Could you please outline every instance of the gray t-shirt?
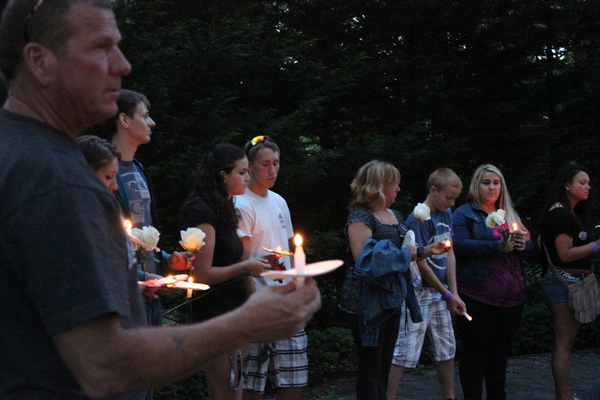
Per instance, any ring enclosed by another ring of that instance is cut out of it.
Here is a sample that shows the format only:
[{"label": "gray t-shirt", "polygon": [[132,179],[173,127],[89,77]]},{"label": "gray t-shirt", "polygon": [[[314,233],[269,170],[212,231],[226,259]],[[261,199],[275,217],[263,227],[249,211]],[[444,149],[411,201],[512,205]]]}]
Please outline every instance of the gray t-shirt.
[{"label": "gray t-shirt", "polygon": [[[87,398],[81,388],[63,362],[52,341],[52,336],[100,316],[108,314],[119,314],[126,329],[145,325],[143,308],[132,251],[124,231],[118,204],[90,168],[74,143],[67,135],[33,119],[0,109],[0,255],[0,321],[0,398],[7,399],[78,399]],[[116,398],[130,398],[136,394],[130,393]]]}]

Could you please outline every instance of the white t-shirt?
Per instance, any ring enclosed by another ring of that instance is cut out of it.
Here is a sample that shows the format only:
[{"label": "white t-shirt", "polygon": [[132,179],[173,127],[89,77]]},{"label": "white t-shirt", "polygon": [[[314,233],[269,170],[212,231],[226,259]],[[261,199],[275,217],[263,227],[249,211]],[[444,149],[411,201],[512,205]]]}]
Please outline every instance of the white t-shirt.
[{"label": "white t-shirt", "polygon": [[[238,234],[241,238],[246,237],[251,237],[250,258],[262,257],[270,254],[262,248],[275,249],[280,248],[285,251],[289,251],[289,239],[293,237],[293,228],[289,209],[285,200],[278,194],[269,190],[266,197],[262,197],[247,189],[244,195],[235,196],[235,207],[240,211],[241,217],[238,227]],[[274,286],[286,284],[288,280],[281,283],[272,279],[254,278],[257,290],[266,285]],[[291,269],[291,256],[282,256],[279,261],[283,263],[287,269]]]}]

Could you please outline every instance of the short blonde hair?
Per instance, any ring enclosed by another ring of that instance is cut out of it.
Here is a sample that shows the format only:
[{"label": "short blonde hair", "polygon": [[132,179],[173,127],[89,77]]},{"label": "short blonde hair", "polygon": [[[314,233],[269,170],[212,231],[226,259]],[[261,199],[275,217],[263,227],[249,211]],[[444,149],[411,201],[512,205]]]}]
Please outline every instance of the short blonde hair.
[{"label": "short blonde hair", "polygon": [[382,161],[374,160],[365,164],[359,169],[355,178],[350,186],[352,193],[352,200],[349,207],[351,209],[361,206],[373,212],[386,206],[386,199],[383,191],[390,187],[399,185],[401,176],[398,170],[392,164]]},{"label": "short blonde hair", "polygon": [[506,211],[506,215],[505,218],[508,223],[513,223],[518,221],[518,217],[516,212],[513,207],[511,199],[502,173],[496,166],[489,164],[483,164],[476,169],[473,175],[470,185],[468,195],[468,200],[479,205],[481,204],[482,195],[480,191],[480,185],[484,175],[487,172],[493,173],[499,176],[501,184],[500,193],[495,205],[498,209],[502,209]]},{"label": "short blonde hair", "polygon": [[430,175],[428,179],[427,186],[428,192],[432,185],[433,186],[440,190],[442,190],[448,186],[452,186],[457,188],[462,189],[462,182],[456,173],[452,170],[448,168],[439,168]]}]

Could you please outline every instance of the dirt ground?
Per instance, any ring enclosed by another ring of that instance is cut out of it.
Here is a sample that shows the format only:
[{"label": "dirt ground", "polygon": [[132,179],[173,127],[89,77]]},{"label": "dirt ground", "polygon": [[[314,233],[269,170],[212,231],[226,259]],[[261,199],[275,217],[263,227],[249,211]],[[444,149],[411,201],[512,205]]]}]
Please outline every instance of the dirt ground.
[{"label": "dirt ground", "polygon": [[[510,358],[507,373],[507,400],[553,400],[554,396],[549,353],[520,356]],[[575,351],[572,356],[571,384],[573,392],[579,400],[596,400],[600,386],[600,349]],[[406,373],[397,395],[396,400],[436,400],[441,399],[437,377],[435,371],[428,369],[420,372],[410,371]],[[311,400],[355,400],[354,389],[356,380],[352,377],[348,377],[329,382],[323,385],[311,386],[305,391],[304,399]],[[463,399],[457,371],[455,375],[455,389],[457,399]]]}]

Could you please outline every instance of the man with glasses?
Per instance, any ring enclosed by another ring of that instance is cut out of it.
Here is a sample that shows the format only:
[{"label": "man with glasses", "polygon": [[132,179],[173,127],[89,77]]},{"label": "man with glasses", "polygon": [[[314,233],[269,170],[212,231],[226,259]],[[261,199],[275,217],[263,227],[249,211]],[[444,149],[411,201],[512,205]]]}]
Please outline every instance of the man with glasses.
[{"label": "man with glasses", "polygon": [[185,326],[146,328],[131,244],[125,234],[118,204],[102,184],[73,142],[82,131],[115,115],[122,77],[132,69],[118,47],[121,38],[109,0],[12,0],[4,11],[0,28],[0,69],[9,81],[9,97],[0,113],[0,289],[3,298],[0,304],[0,399],[78,399],[114,395],[117,399],[140,398],[144,390],[183,378],[198,370],[212,357],[256,341],[276,340],[289,336],[303,327],[320,306],[319,292],[313,279],[297,291],[294,284],[254,294],[241,308],[203,323]]},{"label": "man with glasses", "polygon": [[[266,255],[265,247],[269,249],[279,249],[289,252],[289,240],[294,236],[290,213],[286,201],[278,194],[270,190],[275,184],[280,166],[280,150],[276,143],[267,136],[256,136],[244,146],[249,165],[250,180],[245,195],[236,196],[235,204],[240,212],[239,231],[244,247],[250,258],[260,257]],[[248,400],[262,400],[269,370],[273,373],[276,387],[278,400],[297,400],[302,397],[303,389],[308,383],[307,337],[304,330],[300,330],[294,336],[271,343],[253,343],[247,349],[248,366],[244,374],[244,388],[243,399]],[[263,278],[254,278],[257,291],[269,286],[283,285],[285,283]],[[289,256],[284,256],[274,262],[283,264],[284,269],[291,268]]]}]

